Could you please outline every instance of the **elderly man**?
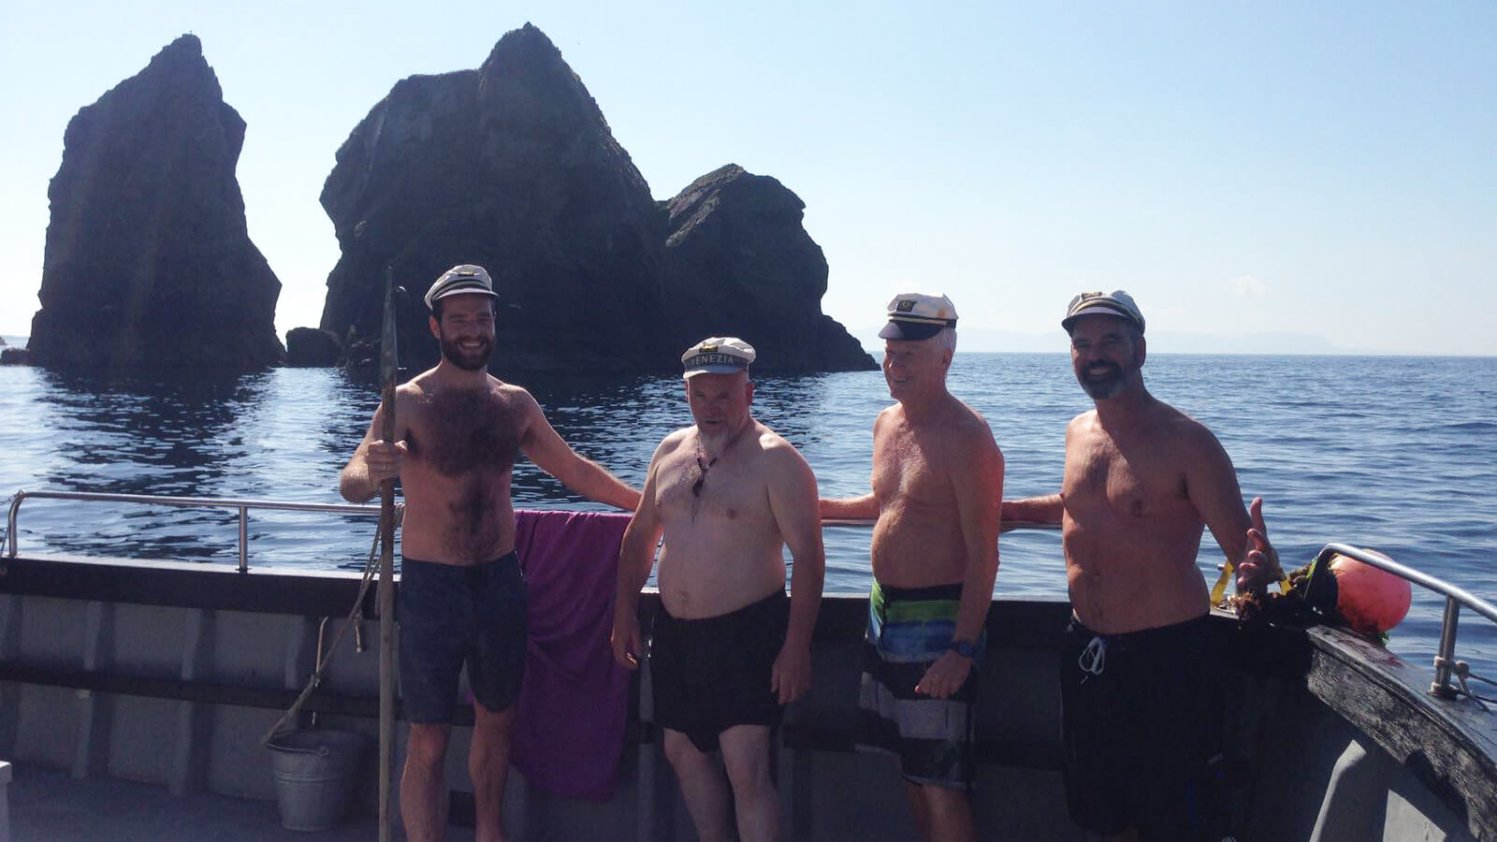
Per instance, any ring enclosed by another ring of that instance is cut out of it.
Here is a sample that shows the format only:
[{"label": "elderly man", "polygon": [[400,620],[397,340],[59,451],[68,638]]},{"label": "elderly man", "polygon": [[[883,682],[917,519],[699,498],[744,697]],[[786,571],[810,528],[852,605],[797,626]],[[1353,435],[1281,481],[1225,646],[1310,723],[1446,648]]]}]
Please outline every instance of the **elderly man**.
[{"label": "elderly man", "polygon": [[1149,394],[1140,372],[1146,360],[1145,319],[1132,297],[1120,291],[1076,295],[1061,324],[1070,335],[1073,372],[1096,407],[1074,418],[1067,430],[1061,494],[1003,504],[1004,519],[1060,523],[1073,614],[1061,662],[1066,783],[1071,816],[1082,828],[1110,839],[1214,839],[1210,764],[1219,758],[1223,699],[1207,642],[1208,589],[1195,564],[1205,526],[1236,570],[1239,590],[1261,588],[1275,577],[1279,565],[1267,537],[1259,498],[1245,509],[1232,462],[1212,433],[1203,425]]},{"label": "elderly man", "polygon": [[[823,584],[824,565],[815,476],[796,448],[750,415],[754,388],[748,372],[756,351],[737,338],[709,338],[687,350],[683,357],[686,396],[695,424],[667,435],[653,454],[639,507],[622,540],[613,637],[614,657],[627,668],[636,668],[644,650],[637,615],[639,594],[648,577],[661,536],[659,584],[663,612],[656,619],[650,651],[656,722],[665,729],[664,745],[701,841],[732,840],[735,811],[738,838],[746,842],[778,839],[779,806],[770,772],[770,737],[785,704],[804,693],[811,684],[810,644]],[[783,549],[787,544],[793,557],[792,596],[786,597]],[[720,750],[727,783],[714,755]]]},{"label": "elderly man", "polygon": [[947,297],[910,293],[896,296],[888,307],[888,322],[879,335],[886,340],[883,368],[893,403],[875,420],[871,494],[856,498],[820,501],[822,518],[876,519],[871,546],[873,582],[860,697],[859,745],[897,755],[917,823],[925,840],[976,840],[969,795],[974,775],[972,732],[976,677],[998,564],[997,544],[1004,458],[983,416],[947,392],[946,381],[956,345],[956,310]]},{"label": "elderly man", "polygon": [[441,344],[442,360],[396,390],[395,441],[380,439],[387,407],[382,404],[340,478],[340,493],[353,503],[370,500],[383,480],[399,477],[403,491],[400,669],[403,708],[411,726],[401,789],[401,813],[410,840],[440,840],[445,826],[443,768],[460,672],[466,661],[476,720],[468,764],[475,791],[477,840],[504,840],[500,809],[508,771],[510,737],[526,649],[525,585],[516,554],[511,488],[512,468],[520,452],[569,488],[590,499],[629,510],[635,507],[639,494],[598,465],[576,454],[548,423],[539,405],[525,389],[490,376],[486,368],[495,340],[492,282],[483,267],[459,264],[438,278],[424,298],[432,312],[429,327]]}]

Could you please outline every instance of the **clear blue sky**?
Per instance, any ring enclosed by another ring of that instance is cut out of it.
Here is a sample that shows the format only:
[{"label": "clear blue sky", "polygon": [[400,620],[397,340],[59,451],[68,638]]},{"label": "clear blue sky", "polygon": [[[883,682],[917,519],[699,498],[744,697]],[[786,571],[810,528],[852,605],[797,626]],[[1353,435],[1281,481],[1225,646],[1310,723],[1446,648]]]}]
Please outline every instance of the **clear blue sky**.
[{"label": "clear blue sky", "polygon": [[1128,288],[1150,318],[1151,351],[1171,351],[1171,336],[1209,345],[1259,333],[1384,353],[1497,354],[1497,2],[1003,3],[936,4],[760,2],[738,4],[434,2],[31,2],[0,0],[0,334],[26,334],[38,303],[50,180],[59,167],[66,122],[183,32],[199,35],[226,97],[249,124],[238,173],[253,239],[283,282],[277,329],[316,324],[338,245],[317,198],[337,149],[357,122],[402,77],[478,67],[503,33],[530,20],[548,34],[591,92],[658,199],[670,197],[696,177],[729,161],[777,178],[805,200],[807,230],[824,249],[832,270],[823,309],[856,331],[878,324],[887,298],[906,288],[946,292],[959,305],[964,349],[1065,348],[1057,321],[1069,296],[1084,289]]}]

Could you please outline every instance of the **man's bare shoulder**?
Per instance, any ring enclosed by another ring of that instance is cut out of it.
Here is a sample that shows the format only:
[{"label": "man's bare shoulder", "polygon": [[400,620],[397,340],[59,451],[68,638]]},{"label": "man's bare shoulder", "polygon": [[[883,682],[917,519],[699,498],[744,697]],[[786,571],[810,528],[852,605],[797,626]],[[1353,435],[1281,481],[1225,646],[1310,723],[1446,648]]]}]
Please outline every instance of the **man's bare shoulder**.
[{"label": "man's bare shoulder", "polygon": [[757,441],[760,451],[775,463],[783,463],[787,461],[801,463],[805,462],[804,458],[797,448],[790,442],[772,429],[761,423],[755,421],[758,435]]},{"label": "man's bare shoulder", "polygon": [[992,429],[983,415],[972,407],[957,399],[950,415],[952,422],[953,433],[963,436],[972,436],[992,440]]},{"label": "man's bare shoulder", "polygon": [[534,404],[537,403],[529,391],[520,385],[501,380],[490,374],[487,379],[488,388],[494,394],[508,400]]},{"label": "man's bare shoulder", "polygon": [[653,459],[658,461],[662,457],[675,452],[683,446],[694,431],[694,427],[685,427],[673,431],[665,436],[657,446]]},{"label": "man's bare shoulder", "polygon": [[1097,410],[1091,409],[1074,416],[1068,424],[1067,429],[1068,433],[1075,433],[1084,432],[1094,427],[1097,422]]},{"label": "man's bare shoulder", "polygon": [[429,401],[432,388],[431,370],[420,374],[405,383],[398,385],[396,389],[396,399],[398,409],[408,411],[418,410]]},{"label": "man's bare shoulder", "polygon": [[1171,441],[1183,452],[1193,457],[1197,456],[1222,452],[1222,448],[1214,433],[1203,423],[1172,406],[1161,404],[1162,409],[1157,416],[1157,430]]}]

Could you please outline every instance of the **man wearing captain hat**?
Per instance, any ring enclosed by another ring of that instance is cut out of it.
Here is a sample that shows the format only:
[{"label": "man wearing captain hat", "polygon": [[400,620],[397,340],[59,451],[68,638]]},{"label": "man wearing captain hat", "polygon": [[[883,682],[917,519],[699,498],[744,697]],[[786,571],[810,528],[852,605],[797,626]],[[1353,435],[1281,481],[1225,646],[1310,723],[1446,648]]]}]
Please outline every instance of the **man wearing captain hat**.
[{"label": "man wearing captain hat", "polygon": [[1081,293],[1072,299],[1060,324],[1070,336],[1073,372],[1096,406],[1072,420],[1067,429],[1061,494],[1003,503],[1004,519],[1060,523],[1073,617],[1065,635],[1060,666],[1066,790],[1072,819],[1084,829],[1109,839],[1221,839],[1225,831],[1213,782],[1219,781],[1223,698],[1207,627],[1211,597],[1195,562],[1206,526],[1236,569],[1239,591],[1261,589],[1274,578],[1279,566],[1261,514],[1261,498],[1245,508],[1232,462],[1209,428],[1150,395],[1141,376],[1146,357],[1145,318],[1130,294],[1117,291]]},{"label": "man wearing captain hat", "polygon": [[476,839],[504,839],[500,810],[508,769],[510,738],[526,649],[525,584],[515,552],[515,520],[511,497],[512,466],[521,453],[572,490],[589,499],[632,511],[639,494],[594,462],[575,453],[553,429],[529,391],[491,376],[486,369],[495,341],[492,281],[482,266],[455,265],[434,282],[424,298],[432,313],[428,325],[440,343],[442,356],[437,365],[396,389],[395,442],[380,440],[387,408],[382,404],[340,478],[340,493],[351,502],[367,502],[385,479],[400,479],[405,505],[401,528],[402,570],[399,655],[402,707],[410,728],[399,800],[408,839],[441,839],[446,792],[441,779],[461,670],[466,666],[473,696],[474,730],[469,762],[475,797]]},{"label": "man wearing captain hat", "polygon": [[[659,543],[659,592],[663,610],[657,615],[649,650],[655,722],[665,729],[664,745],[700,840],[724,840],[736,837],[746,842],[780,839],[778,800],[770,770],[770,737],[785,704],[807,691],[811,681],[810,641],[819,607],[824,565],[815,476],[796,448],[750,415],[754,386],[748,371],[757,354],[750,345],[733,337],[713,337],[695,344],[683,354],[685,392],[695,424],[667,435],[653,455],[639,507],[625,534],[620,555],[612,641],[616,660],[626,668],[637,669],[644,647],[636,609]],[[786,598],[783,550],[788,545],[793,559],[792,595]],[[720,751],[726,782],[715,755]]]},{"label": "man wearing captain hat", "polygon": [[973,705],[985,625],[998,565],[997,545],[1004,459],[984,418],[948,392],[946,382],[956,343],[957,310],[946,295],[898,294],[887,307],[888,322],[878,335],[886,340],[883,370],[894,403],[875,420],[871,493],[855,498],[820,501],[824,519],[876,519],[871,550],[873,580],[860,695],[859,746],[897,755],[917,823],[925,840],[976,840],[970,800],[975,764],[972,748]]}]

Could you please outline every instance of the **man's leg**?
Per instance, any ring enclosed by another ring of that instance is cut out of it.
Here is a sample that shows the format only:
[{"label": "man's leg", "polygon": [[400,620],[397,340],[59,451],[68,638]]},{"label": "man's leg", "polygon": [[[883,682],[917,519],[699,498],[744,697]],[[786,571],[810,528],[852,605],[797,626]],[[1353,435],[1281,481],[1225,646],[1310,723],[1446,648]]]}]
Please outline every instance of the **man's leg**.
[{"label": "man's leg", "polygon": [[772,842],[779,839],[779,801],[770,770],[770,747],[771,731],[768,726],[740,725],[726,729],[719,737],[722,753],[734,800],[737,826],[741,842]]},{"label": "man's leg", "polygon": [[922,785],[906,782],[906,789],[923,839],[928,841],[977,842],[970,801],[966,793],[956,789],[932,785]]},{"label": "man's leg", "polygon": [[665,752],[677,775],[685,801],[701,842],[729,842],[733,839],[729,803],[728,785],[713,755],[699,751],[685,734],[671,729],[665,729],[664,744]]},{"label": "man's leg", "polygon": [[475,722],[469,757],[469,769],[475,792],[475,842],[503,842],[506,838],[503,827],[501,811],[509,767],[512,729],[516,705],[499,712],[488,711],[482,704],[474,701]]},{"label": "man's leg", "polygon": [[400,806],[407,839],[411,842],[437,842],[442,839],[446,816],[446,804],[443,766],[450,733],[450,725],[413,723],[409,727],[407,750],[400,790]]}]

